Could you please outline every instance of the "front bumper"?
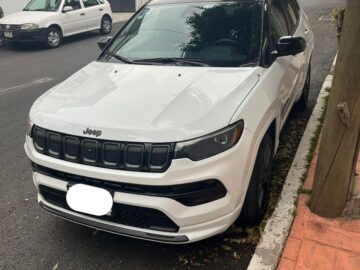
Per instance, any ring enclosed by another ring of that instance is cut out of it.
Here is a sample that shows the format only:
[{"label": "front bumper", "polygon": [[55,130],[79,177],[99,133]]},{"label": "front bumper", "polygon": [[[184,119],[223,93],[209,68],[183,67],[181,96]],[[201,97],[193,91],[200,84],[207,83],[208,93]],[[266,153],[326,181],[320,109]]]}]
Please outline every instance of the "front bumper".
[{"label": "front bumper", "polygon": [[[39,28],[39,29],[28,31],[23,31],[19,30],[9,31],[0,30],[0,39],[4,40],[8,42],[44,42],[46,37],[46,28]],[[12,37],[5,37],[5,32],[9,32],[12,33]]]},{"label": "front bumper", "polygon": [[[245,129],[241,139],[235,147],[225,152],[213,157],[197,162],[186,159],[178,159],[173,161],[169,169],[163,173],[153,173],[125,171],[94,167],[60,160],[39,153],[35,150],[31,137],[26,137],[25,150],[31,161],[45,167],[64,172],[113,182],[160,186],[186,184],[209,179],[218,179],[225,186],[227,193],[225,197],[211,202],[195,206],[186,206],[170,198],[147,196],[122,192],[114,192],[114,203],[154,209],[162,212],[174,222],[180,229],[176,232],[167,232],[145,229],[133,226],[128,226],[92,217],[63,208],[50,203],[39,192],[38,199],[40,205],[46,210],[65,219],[91,227],[110,232],[153,241],[172,243],[186,243],[198,241],[226,231],[233,223],[239,215],[251,175],[253,163],[253,151],[252,134]],[[38,191],[40,185],[67,192],[69,182],[60,180],[34,171],[33,179]]]}]

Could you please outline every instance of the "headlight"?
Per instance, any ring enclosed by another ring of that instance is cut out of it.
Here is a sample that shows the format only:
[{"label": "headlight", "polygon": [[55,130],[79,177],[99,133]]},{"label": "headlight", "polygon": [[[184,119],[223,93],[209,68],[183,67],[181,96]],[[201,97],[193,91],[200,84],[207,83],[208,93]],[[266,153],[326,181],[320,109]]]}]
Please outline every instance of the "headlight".
[{"label": "headlight", "polygon": [[174,158],[188,158],[194,161],[198,161],[216,155],[229,149],[236,145],[240,138],[242,134],[244,127],[244,121],[242,120],[238,122],[219,131],[209,135],[196,139],[189,141],[181,142],[176,144],[175,149]]},{"label": "headlight", "polygon": [[30,23],[25,23],[27,24],[22,24],[21,26],[21,30],[31,30],[38,29],[39,27],[39,25],[38,24]]},{"label": "headlight", "polygon": [[26,131],[27,136],[31,137],[32,130],[33,126],[33,123],[29,120],[28,119]]}]

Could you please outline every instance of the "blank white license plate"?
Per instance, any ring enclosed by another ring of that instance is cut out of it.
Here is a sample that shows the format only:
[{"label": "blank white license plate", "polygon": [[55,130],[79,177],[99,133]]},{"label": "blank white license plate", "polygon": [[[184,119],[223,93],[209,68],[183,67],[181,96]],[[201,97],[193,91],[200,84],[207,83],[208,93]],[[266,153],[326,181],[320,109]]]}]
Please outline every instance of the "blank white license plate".
[{"label": "blank white license plate", "polygon": [[66,197],[67,202],[70,208],[75,211],[92,215],[97,216],[102,216],[106,215],[111,212],[113,204],[113,198],[109,191],[99,188],[82,184],[78,184],[69,188]]},{"label": "blank white license plate", "polygon": [[9,38],[13,38],[13,33],[11,32],[4,32],[4,37]]}]

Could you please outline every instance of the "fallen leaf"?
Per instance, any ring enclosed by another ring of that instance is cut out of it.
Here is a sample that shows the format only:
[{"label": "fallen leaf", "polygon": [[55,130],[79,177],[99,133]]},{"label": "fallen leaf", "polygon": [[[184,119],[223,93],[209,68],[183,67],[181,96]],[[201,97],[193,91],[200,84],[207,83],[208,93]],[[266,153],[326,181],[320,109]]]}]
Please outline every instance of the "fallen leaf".
[{"label": "fallen leaf", "polygon": [[230,243],[234,243],[241,244],[246,242],[246,239],[244,238],[241,238],[237,239],[230,239]]},{"label": "fallen leaf", "polygon": [[231,249],[231,247],[227,245],[222,245],[222,248],[227,251],[230,251]]},{"label": "fallen leaf", "polygon": [[190,260],[191,265],[199,267],[197,266],[201,266],[201,264],[197,262],[195,262],[192,260]]},{"label": "fallen leaf", "polygon": [[239,256],[238,252],[235,251],[233,254],[234,258],[236,259],[240,259],[240,254]]},{"label": "fallen leaf", "polygon": [[57,270],[57,269],[59,265],[59,263],[57,263],[57,265],[56,263],[52,269],[53,270]]},{"label": "fallen leaf", "polygon": [[180,255],[179,257],[178,255],[178,260],[185,265],[189,263],[189,260],[187,258],[186,259],[184,255]]}]

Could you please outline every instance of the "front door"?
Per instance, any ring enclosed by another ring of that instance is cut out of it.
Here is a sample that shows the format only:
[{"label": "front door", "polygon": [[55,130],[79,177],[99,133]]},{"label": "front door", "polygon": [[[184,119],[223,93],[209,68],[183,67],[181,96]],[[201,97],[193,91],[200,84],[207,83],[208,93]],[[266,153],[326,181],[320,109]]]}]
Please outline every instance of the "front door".
[{"label": "front door", "polygon": [[101,20],[104,13],[104,8],[102,4],[101,6],[98,0],[82,0],[85,8],[86,17],[87,29],[90,30],[99,29],[101,24]]},{"label": "front door", "polygon": [[81,4],[80,0],[64,0],[63,6],[62,9],[63,9],[68,6],[73,8],[72,9],[74,10],[64,13],[62,13],[61,20],[62,20],[63,32],[64,36],[66,36],[86,31],[86,20],[85,11],[82,5]]},{"label": "front door", "polygon": [[[279,84],[279,97],[281,104],[281,111],[282,125],[284,124],[291,109],[299,86],[299,80],[303,63],[303,58],[300,54],[295,56],[290,56],[278,57],[273,64],[278,71],[277,73]],[[288,21],[284,12],[283,0],[274,0],[269,11],[270,41],[272,50],[276,50],[276,45],[281,37],[288,36],[293,34],[294,29],[289,29]]]}]

